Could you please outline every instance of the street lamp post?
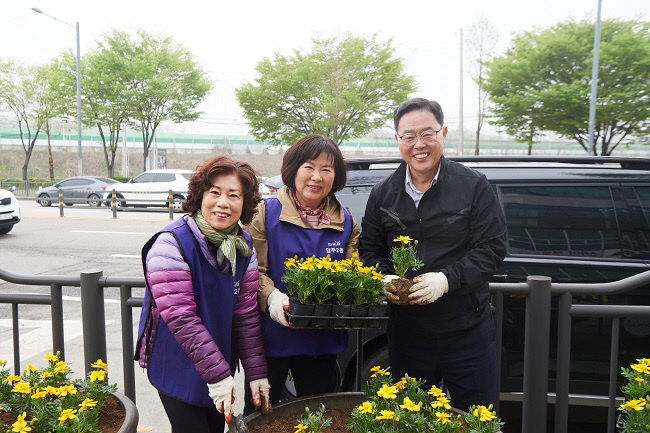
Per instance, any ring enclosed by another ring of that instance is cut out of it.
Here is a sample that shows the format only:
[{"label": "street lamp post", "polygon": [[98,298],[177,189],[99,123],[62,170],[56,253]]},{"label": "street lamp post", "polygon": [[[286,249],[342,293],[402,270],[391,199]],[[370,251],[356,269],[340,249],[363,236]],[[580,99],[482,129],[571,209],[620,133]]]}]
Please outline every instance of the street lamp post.
[{"label": "street lamp post", "polygon": [[44,12],[40,9],[35,7],[31,9],[37,13],[42,14],[71,27],[75,28],[76,32],[76,84],[77,92],[76,96],[77,114],[77,127],[78,149],[78,175],[81,176],[83,171],[82,168],[82,133],[81,110],[81,82],[80,59],[80,37],[79,22],[77,22],[73,25],[65,21],[59,19]]}]

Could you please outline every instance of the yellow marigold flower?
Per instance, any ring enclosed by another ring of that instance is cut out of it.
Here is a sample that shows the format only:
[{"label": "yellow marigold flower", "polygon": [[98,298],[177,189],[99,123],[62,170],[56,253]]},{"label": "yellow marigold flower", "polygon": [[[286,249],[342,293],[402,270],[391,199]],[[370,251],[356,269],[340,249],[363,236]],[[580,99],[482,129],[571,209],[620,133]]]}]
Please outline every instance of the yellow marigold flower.
[{"label": "yellow marigold flower", "polygon": [[33,417],[31,421],[30,420],[30,425],[33,425],[38,419],[37,417]]},{"label": "yellow marigold flower", "polygon": [[291,258],[286,259],[284,263],[286,267],[296,267],[296,262],[295,258],[291,257]]},{"label": "yellow marigold flower", "polygon": [[400,242],[405,245],[410,243],[410,242],[414,240],[408,236],[400,236],[392,240],[395,242]]},{"label": "yellow marigold flower", "polygon": [[449,413],[437,411],[438,412],[435,412],[436,419],[437,417],[436,422],[442,424],[449,423],[451,422],[450,418],[451,416]]},{"label": "yellow marigold flower", "polygon": [[356,252],[352,254],[351,258],[354,259],[358,259],[359,257],[358,252],[357,254]]},{"label": "yellow marigold flower", "polygon": [[405,388],[406,386],[406,382],[402,381],[398,381],[400,382],[395,383],[395,385],[394,385],[396,389],[401,390]]},{"label": "yellow marigold flower", "polygon": [[12,392],[28,394],[32,393],[31,392],[31,388],[29,383],[27,382],[20,382],[16,383],[11,391]]},{"label": "yellow marigold flower", "polygon": [[379,420],[385,419],[388,420],[394,419],[399,422],[399,417],[397,417],[395,412],[388,410],[381,410],[381,415],[376,416],[376,419]]},{"label": "yellow marigold flower", "polygon": [[437,400],[431,403],[432,408],[437,408],[441,407],[445,409],[451,409],[450,400],[448,400],[443,394],[442,396],[438,396]]},{"label": "yellow marigold flower", "polygon": [[0,359],[0,367],[2,367],[6,365],[7,361],[5,360]]},{"label": "yellow marigold flower", "polygon": [[91,382],[96,381],[102,381],[105,379],[106,373],[104,370],[97,370],[92,372],[91,371],[90,380]]},{"label": "yellow marigold flower", "polygon": [[98,402],[89,398],[87,398],[79,404],[80,410],[84,411],[91,407],[95,407],[97,403]]},{"label": "yellow marigold flower", "polygon": [[363,262],[360,261],[355,259],[353,262],[353,265],[358,268],[363,267]]},{"label": "yellow marigold flower", "polygon": [[421,402],[418,404],[416,404],[412,401],[411,401],[409,397],[405,397],[401,406],[400,404],[400,408],[406,409],[410,411],[416,412],[420,412]]},{"label": "yellow marigold flower", "polygon": [[66,385],[58,388],[58,395],[62,397],[66,396],[69,394],[75,394],[77,393],[77,389],[72,385]]},{"label": "yellow marigold flower", "polygon": [[363,267],[363,266],[358,268],[359,272],[363,273],[364,274],[370,274],[372,270],[372,268],[370,267]]},{"label": "yellow marigold flower", "polygon": [[637,359],[637,362],[642,364],[649,365],[650,367],[650,358],[640,358],[642,359]]},{"label": "yellow marigold flower", "polygon": [[61,412],[59,417],[56,419],[59,420],[60,424],[64,424],[66,420],[76,418],[75,412],[76,414],[77,410],[70,409],[66,409]]},{"label": "yellow marigold flower", "polygon": [[646,404],[646,400],[643,398],[638,398],[640,399],[632,400],[626,402],[620,406],[621,408],[626,409],[631,409],[636,411],[640,411],[644,410]]},{"label": "yellow marigold flower", "polygon": [[101,360],[103,359],[98,359],[95,363],[91,364],[91,367],[102,370],[107,371],[108,365]]},{"label": "yellow marigold flower", "polygon": [[396,397],[397,390],[396,386],[389,386],[385,384],[384,383],[378,392],[377,391],[377,396],[389,399],[395,399]]},{"label": "yellow marigold flower", "polygon": [[383,275],[381,273],[374,272],[372,273],[372,277],[375,281],[376,280],[382,281],[383,279]]},{"label": "yellow marigold flower", "polygon": [[19,381],[21,380],[21,376],[11,375],[5,379],[5,382],[10,383],[10,382]]},{"label": "yellow marigold flower", "polygon": [[296,429],[294,433],[298,433],[303,432],[303,431],[308,429],[308,426],[303,424],[299,424],[293,427]]},{"label": "yellow marigold flower", "polygon": [[368,401],[364,401],[357,409],[360,413],[374,413],[374,410],[372,402]]},{"label": "yellow marigold flower", "polygon": [[49,354],[44,358],[48,361],[58,361],[59,359],[58,355],[51,354]]},{"label": "yellow marigold flower", "polygon": [[635,378],[636,381],[640,383],[644,382],[644,379],[642,378]]},{"label": "yellow marigold flower", "polygon": [[313,264],[305,262],[298,265],[299,269],[304,270],[312,270],[313,268]]},{"label": "yellow marigold flower", "polygon": [[33,372],[37,370],[36,369],[33,365],[28,363],[27,366],[24,371],[25,373],[29,372]]},{"label": "yellow marigold flower", "polygon": [[481,405],[479,405],[474,409],[473,414],[474,416],[479,417],[480,421],[483,422],[491,421],[495,419],[496,417],[496,413],[491,411],[486,407]]},{"label": "yellow marigold flower", "polygon": [[638,363],[640,364],[632,364],[631,367],[634,370],[640,373],[646,374],[650,374],[650,367],[648,364],[642,363]]},{"label": "yellow marigold flower", "polygon": [[27,432],[31,431],[31,427],[27,427],[27,422],[25,421],[26,413],[27,412],[23,412],[22,414],[18,416],[16,421],[12,425],[12,432],[20,433]]},{"label": "yellow marigold flower", "polygon": [[43,372],[40,376],[42,379],[54,376],[54,373],[49,371],[45,371],[47,372]]},{"label": "yellow marigold flower", "polygon": [[443,396],[445,396],[445,394],[441,389],[434,385],[430,389],[427,393],[436,397]]},{"label": "yellow marigold flower", "polygon": [[46,392],[52,395],[58,396],[59,394],[59,388],[58,388],[51,386],[47,386],[45,389]]},{"label": "yellow marigold flower", "polygon": [[36,399],[45,398],[47,395],[47,390],[41,390],[37,389],[35,393],[31,396],[32,399]]},{"label": "yellow marigold flower", "polygon": [[59,374],[65,372],[69,368],[66,362],[64,361],[60,361],[56,363],[54,371],[55,374]]}]

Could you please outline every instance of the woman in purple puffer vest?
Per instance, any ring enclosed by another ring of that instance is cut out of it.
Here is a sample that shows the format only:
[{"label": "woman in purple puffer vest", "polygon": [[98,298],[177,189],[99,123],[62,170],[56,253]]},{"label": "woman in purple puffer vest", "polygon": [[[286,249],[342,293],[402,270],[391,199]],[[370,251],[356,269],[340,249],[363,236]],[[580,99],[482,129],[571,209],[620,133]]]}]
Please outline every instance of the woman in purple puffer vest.
[{"label": "woman in purple puffer vest", "polygon": [[141,316],[135,357],[143,368],[147,368],[149,380],[157,390],[174,432],[223,433],[225,423],[230,421],[234,399],[234,370],[240,358],[255,406],[268,405],[269,385],[257,301],[259,282],[258,262],[251,237],[238,226],[251,222],[260,199],[258,182],[251,165],[223,156],[218,156],[205,161],[196,170],[189,181],[189,192],[183,208],[188,213],[155,235],[143,247],[142,256],[147,285]]}]

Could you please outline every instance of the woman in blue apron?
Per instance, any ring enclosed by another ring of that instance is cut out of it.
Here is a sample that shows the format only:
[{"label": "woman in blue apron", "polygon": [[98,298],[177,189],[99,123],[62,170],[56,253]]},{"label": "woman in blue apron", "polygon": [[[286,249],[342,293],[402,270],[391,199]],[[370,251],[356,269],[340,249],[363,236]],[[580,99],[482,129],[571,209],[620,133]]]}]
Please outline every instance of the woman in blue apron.
[{"label": "woman in blue apron", "polygon": [[[276,196],[265,199],[258,207],[258,212],[246,230],[252,235],[258,258],[260,285],[258,296],[259,309],[265,313],[262,318],[263,337],[271,387],[270,403],[277,403],[289,372],[291,372],[298,397],[333,392],[338,388],[336,357],[347,345],[347,331],[337,330],[291,329],[284,314],[289,305],[286,284],[281,280],[285,270],[284,262],[287,258],[296,256],[300,258],[330,256],[332,260],[341,260],[357,254],[360,231],[347,209],[338,202],[334,194],[346,185],[346,169],[343,157],[337,145],[330,138],[319,135],[306,135],[293,144],[284,155],[281,173],[284,184]],[[249,405],[245,412],[252,411]]]}]

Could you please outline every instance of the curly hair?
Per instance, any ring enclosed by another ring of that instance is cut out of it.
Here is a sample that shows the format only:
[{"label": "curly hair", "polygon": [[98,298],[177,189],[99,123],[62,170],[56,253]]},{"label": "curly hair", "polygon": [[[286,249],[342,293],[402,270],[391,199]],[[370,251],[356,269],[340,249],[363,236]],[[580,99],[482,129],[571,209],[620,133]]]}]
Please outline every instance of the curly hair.
[{"label": "curly hair", "polygon": [[342,154],[339,148],[334,141],[327,137],[315,134],[310,134],[302,137],[291,146],[284,155],[281,170],[281,176],[284,184],[288,186],[294,194],[296,189],[295,182],[295,177],[300,167],[306,162],[318,158],[321,153],[325,153],[331,159],[335,175],[331,190],[328,195],[333,196],[335,192],[339,191],[344,188],[347,180],[347,174],[346,165]]},{"label": "curly hair", "polygon": [[212,182],[214,178],[219,176],[233,174],[237,175],[241,183],[243,191],[243,206],[240,220],[243,225],[250,224],[257,211],[257,206],[261,199],[259,191],[259,183],[254,170],[251,165],[246,162],[235,160],[225,155],[221,155],[208,159],[197,166],[189,181],[188,191],[188,195],[182,208],[188,213],[193,215],[200,210],[204,193],[212,187]]}]

